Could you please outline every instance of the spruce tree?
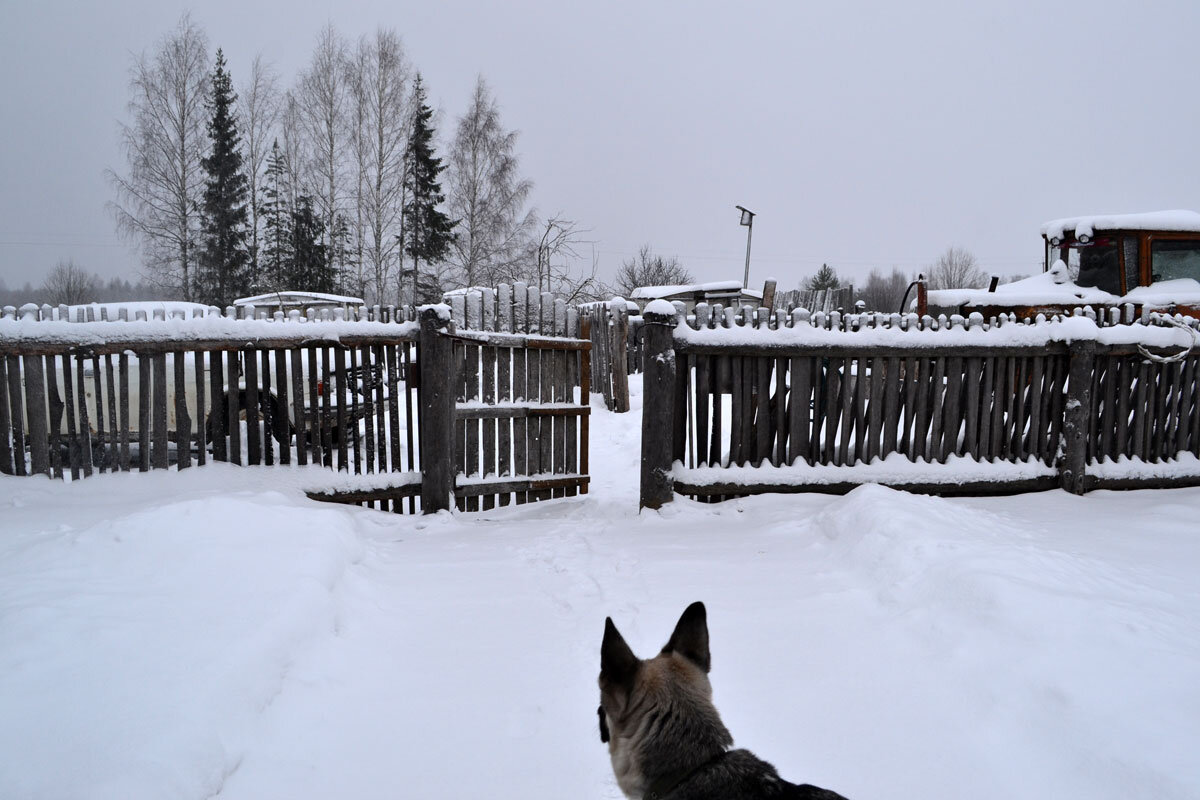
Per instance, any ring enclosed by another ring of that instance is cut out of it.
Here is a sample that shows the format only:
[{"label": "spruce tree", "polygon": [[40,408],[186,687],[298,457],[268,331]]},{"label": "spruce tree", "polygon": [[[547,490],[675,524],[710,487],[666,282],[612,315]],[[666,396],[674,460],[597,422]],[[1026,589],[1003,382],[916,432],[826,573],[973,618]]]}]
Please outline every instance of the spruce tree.
[{"label": "spruce tree", "polygon": [[210,154],[201,161],[207,177],[202,209],[203,221],[203,243],[197,280],[197,298],[203,302],[225,307],[250,290],[249,261],[246,245],[248,188],[239,147],[240,140],[233,108],[236,98],[222,52],[218,49],[208,105],[210,112],[208,132],[212,144]]},{"label": "spruce tree", "polygon": [[438,262],[444,258],[453,240],[452,230],[456,223],[437,208],[445,199],[438,177],[445,168],[440,158],[434,156],[432,143],[435,133],[432,123],[433,111],[428,105],[422,80],[419,72],[414,81],[413,98],[416,108],[406,150],[405,201],[403,210],[406,241],[404,251],[413,261],[413,303],[440,299],[431,296],[427,286],[424,293],[419,279],[421,263],[429,264]]},{"label": "spruce tree", "polygon": [[272,146],[264,176],[261,214],[264,220],[263,250],[260,256],[260,268],[264,283],[261,289],[275,291],[295,288],[289,284],[293,261],[292,231],[293,227],[293,211],[288,200],[292,195],[289,189],[289,170],[286,154],[280,149],[277,139]]},{"label": "spruce tree", "polygon": [[312,198],[303,194],[298,199],[292,214],[291,236],[292,258],[285,276],[289,286],[303,291],[333,293],[336,289],[333,269],[328,261],[327,246],[324,242],[325,226],[320,216],[314,211]]},{"label": "spruce tree", "polygon": [[808,280],[807,287],[810,290],[835,289],[840,287],[840,281],[835,270],[826,264],[822,264],[822,266],[814,276]]}]

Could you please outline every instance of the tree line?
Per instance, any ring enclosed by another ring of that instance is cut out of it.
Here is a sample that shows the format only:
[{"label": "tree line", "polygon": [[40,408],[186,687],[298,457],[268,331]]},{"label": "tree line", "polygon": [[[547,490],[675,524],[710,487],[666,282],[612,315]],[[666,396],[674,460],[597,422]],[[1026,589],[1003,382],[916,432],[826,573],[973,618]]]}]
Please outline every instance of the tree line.
[{"label": "tree line", "polygon": [[120,127],[126,167],[106,172],[116,194],[110,206],[120,232],[140,249],[146,276],[166,294],[221,307],[242,296],[287,289],[351,294],[371,303],[436,302],[445,289],[523,280],[569,299],[595,299],[606,291],[591,271],[573,269],[584,230],[561,214],[542,217],[530,204],[533,183],[521,175],[516,132],[503,127],[497,98],[480,75],[467,108],[457,119],[443,158],[424,76],[409,61],[399,34],[384,28],[350,43],[331,25],[320,31],[311,59],[288,88],[262,55],[255,57],[243,82],[236,83],[220,48],[211,54],[207,34],[187,15],[149,51],[136,57],[130,70],[129,119]]},{"label": "tree line", "polygon": [[175,299],[171,297],[164,297],[161,289],[152,283],[141,280],[135,283],[116,277],[106,280],[94,273],[89,272],[70,259],[59,260],[41,285],[36,286],[27,281],[22,287],[10,287],[0,278],[0,308],[7,306],[19,307],[30,302],[55,306],[62,304],[75,305],[96,302],[108,302]]}]

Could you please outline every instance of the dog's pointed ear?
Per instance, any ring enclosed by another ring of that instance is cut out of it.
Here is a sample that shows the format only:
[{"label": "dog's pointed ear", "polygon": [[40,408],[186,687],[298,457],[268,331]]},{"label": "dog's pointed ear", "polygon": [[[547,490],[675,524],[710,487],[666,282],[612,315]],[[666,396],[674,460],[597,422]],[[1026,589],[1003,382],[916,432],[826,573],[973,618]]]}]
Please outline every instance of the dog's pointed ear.
[{"label": "dog's pointed ear", "polygon": [[640,661],[634,654],[617,629],[610,618],[606,618],[605,628],[601,650],[601,679],[618,686],[627,686],[631,684]]},{"label": "dog's pointed ear", "polygon": [[695,602],[684,611],[675,628],[668,642],[663,648],[662,653],[677,653],[689,659],[707,673],[711,668],[711,662],[708,631],[706,619],[706,609],[702,602]]}]

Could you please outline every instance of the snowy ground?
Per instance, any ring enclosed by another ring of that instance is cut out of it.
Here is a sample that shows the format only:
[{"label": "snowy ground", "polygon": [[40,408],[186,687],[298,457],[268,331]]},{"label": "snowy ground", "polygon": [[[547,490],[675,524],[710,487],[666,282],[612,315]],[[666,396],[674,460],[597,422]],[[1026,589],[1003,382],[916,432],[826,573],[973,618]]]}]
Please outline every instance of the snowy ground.
[{"label": "snowy ground", "polygon": [[9,477],[0,483],[0,798],[619,798],[596,726],[598,651],[604,617],[610,614],[640,655],[656,652],[687,602],[703,598],[709,608],[717,705],[738,742],[772,761],[792,780],[824,784],[854,798],[1200,798],[1200,490],[942,500],[866,486],[845,497],[778,495],[707,507],[681,500],[662,513],[636,514],[636,438],[641,416],[593,415],[593,492],[585,497],[469,515],[410,518],[310,502],[264,469],[212,465],[191,471],[97,477],[72,485]]}]

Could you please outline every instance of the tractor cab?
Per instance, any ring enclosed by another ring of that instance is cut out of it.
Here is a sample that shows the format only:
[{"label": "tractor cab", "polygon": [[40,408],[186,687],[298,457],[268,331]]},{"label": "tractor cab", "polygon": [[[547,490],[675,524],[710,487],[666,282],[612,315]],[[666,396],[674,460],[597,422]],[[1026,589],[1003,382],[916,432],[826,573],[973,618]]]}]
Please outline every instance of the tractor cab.
[{"label": "tractor cab", "polygon": [[1136,214],[1074,217],[1046,222],[1041,229],[1044,246],[1043,274],[999,286],[994,278],[990,289],[948,289],[928,291],[928,306],[941,309],[950,308],[965,315],[978,311],[986,317],[1002,313],[1015,313],[1018,318],[1031,318],[1039,314],[1070,313],[1077,306],[1088,305],[1099,310],[1132,304],[1139,313],[1143,308],[1200,317],[1200,213],[1178,210]]}]

